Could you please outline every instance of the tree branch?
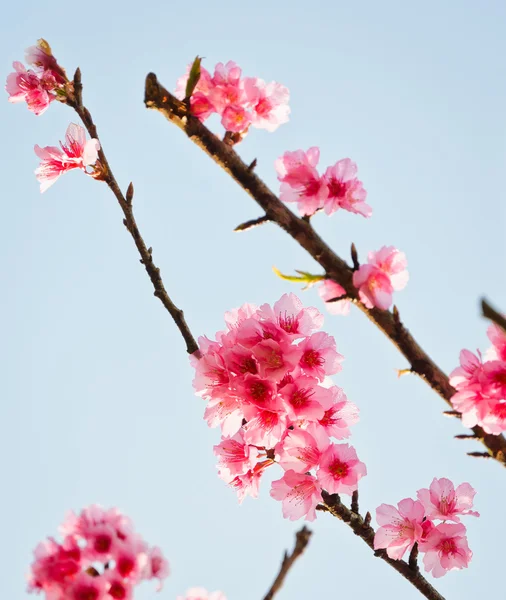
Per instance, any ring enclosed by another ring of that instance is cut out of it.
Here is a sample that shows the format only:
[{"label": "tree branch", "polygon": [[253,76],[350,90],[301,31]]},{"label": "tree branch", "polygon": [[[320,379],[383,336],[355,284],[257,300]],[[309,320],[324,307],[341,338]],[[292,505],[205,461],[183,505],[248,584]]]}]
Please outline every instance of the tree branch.
[{"label": "tree branch", "polygon": [[[147,247],[140,233],[134,216],[132,203],[134,190],[131,182],[129,186],[125,197],[124,196],[113,174],[101,144],[99,152],[99,166],[101,170],[100,179],[104,180],[115,196],[124,215],[123,223],[131,235],[141,257],[140,261],[144,266],[155,290],[154,295],[159,298],[163,305],[170,314],[186,343],[187,353],[192,354],[198,350],[198,346],[185,320],[183,311],[173,303],[164,286],[159,269],[155,264],[152,257],[152,249]],[[66,103],[74,109],[81,119],[91,138],[99,139],[96,127],[89,111],[82,103],[82,92],[81,73],[78,67],[74,77],[74,91],[73,96],[69,95]]]},{"label": "tree branch", "polygon": [[317,506],[317,510],[327,512],[344,522],[359,537],[374,551],[374,554],[388,564],[406,579],[424,596],[429,600],[445,600],[443,596],[425,579],[419,570],[416,563],[416,551],[412,552],[408,563],[403,560],[394,560],[388,557],[385,550],[374,550],[374,540],[375,530],[369,525],[370,517],[365,519],[359,514],[354,512],[346,507],[340,500],[339,495],[335,494],[331,495],[322,491],[322,497],[325,503]]},{"label": "tree branch", "polygon": [[309,542],[312,532],[304,526],[304,527],[296,533],[296,542],[292,553],[289,555],[285,552],[278,575],[276,577],[271,587],[265,596],[263,600],[272,600],[277,592],[280,590],[289,571],[295,562],[303,553]]},{"label": "tree branch", "polygon": [[[318,262],[325,271],[326,277],[338,283],[345,289],[347,298],[351,299],[392,342],[409,362],[412,372],[418,375],[424,380],[451,406],[450,400],[455,391],[450,384],[447,376],[434,362],[420,346],[402,323],[398,314],[374,308],[369,310],[358,299],[357,291],[352,283],[353,269],[328,246],[314,230],[308,220],[302,219],[293,214],[264,183],[241,159],[232,147],[226,144],[215,135],[196,118],[189,114],[187,106],[176,98],[161,85],[154,74],[150,73],[146,78],[145,93],[145,107],[157,110],[186,133],[189,138],[206,153],[236,181],[260,206],[265,212],[266,218],[274,222],[283,229]],[[485,433],[481,427],[476,426],[471,428],[477,439],[481,441],[491,456],[506,467],[506,439],[501,435],[496,436]]]},{"label": "tree branch", "polygon": [[497,311],[484,299],[481,300],[482,315],[486,318],[490,320],[501,328],[506,333],[506,317],[502,314]]}]

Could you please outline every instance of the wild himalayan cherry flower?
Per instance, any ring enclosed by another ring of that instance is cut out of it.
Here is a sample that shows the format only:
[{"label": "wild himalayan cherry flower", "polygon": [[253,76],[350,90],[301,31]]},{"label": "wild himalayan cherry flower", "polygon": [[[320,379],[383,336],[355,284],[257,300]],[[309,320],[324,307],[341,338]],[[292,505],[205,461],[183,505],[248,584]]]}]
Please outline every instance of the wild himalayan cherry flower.
[{"label": "wild himalayan cherry flower", "polygon": [[419,547],[420,551],[425,553],[423,560],[426,572],[432,571],[432,575],[436,578],[443,576],[448,571],[462,569],[467,567],[472,557],[472,553],[468,546],[466,535],[466,529],[464,525],[460,523],[456,524],[442,523],[433,528],[424,540],[419,542]]},{"label": "wild himalayan cherry flower", "polygon": [[456,368],[450,375],[450,383],[458,392],[451,397],[452,406],[462,414],[462,422],[467,427],[482,426],[486,433],[497,435],[506,430],[506,361],[501,358],[503,350],[502,345],[502,336],[497,335],[496,331],[489,329],[489,336],[492,332],[493,347],[485,354],[489,360],[483,361],[480,352],[477,356],[467,350],[462,350],[460,354],[460,367]]},{"label": "wild himalayan cherry flower", "polygon": [[493,324],[488,328],[487,333],[492,346],[486,353],[486,360],[495,360],[506,361],[506,332],[501,329],[498,325]]},{"label": "wild himalayan cherry flower", "polygon": [[445,478],[434,478],[429,489],[423,488],[417,492],[417,497],[424,506],[427,518],[453,521],[460,522],[458,515],[467,515],[480,516],[477,512],[470,510],[473,506],[473,499],[476,493],[469,483],[463,483],[455,489],[453,483],[449,480]]},{"label": "wild himalayan cherry flower", "polygon": [[365,474],[365,466],[358,461],[355,451],[347,445],[334,447],[330,438],[343,439],[349,437],[351,425],[358,421],[358,410],[339,387],[333,385],[328,376],[339,372],[343,358],[338,352],[333,338],[317,330],[323,325],[323,316],[314,308],[305,308],[294,294],[286,294],[272,306],[265,304],[258,308],[249,303],[225,314],[227,329],[217,333],[215,341],[203,337],[199,339],[199,353],[189,357],[195,369],[194,387],[197,394],[207,401],[205,418],[211,427],[220,426],[222,435],[221,442],[214,447],[218,460],[218,475],[236,491],[240,502],[248,495],[258,497],[261,476],[266,469],[278,463],[286,474],[273,485],[271,496],[283,502],[283,513],[286,518],[315,518],[314,508],[321,499],[321,488],[326,489],[320,478],[327,474],[331,493],[336,487],[347,494],[356,489],[358,480]]},{"label": "wild himalayan cherry flower", "polygon": [[196,587],[188,590],[184,596],[178,596],[176,600],[227,600],[225,596],[221,591],[209,592],[205,588]]},{"label": "wild himalayan cherry flower", "polygon": [[91,139],[87,141],[85,131],[81,126],[71,123],[67,129],[65,137],[65,143],[60,142],[61,150],[56,147],[49,146],[42,148],[37,145],[35,147],[35,152],[41,160],[40,166],[36,169],[35,173],[37,178],[40,183],[40,189],[41,193],[47,190],[64,173],[76,168],[80,169],[86,173],[86,167],[94,165],[97,161],[100,144],[97,139]]},{"label": "wild himalayan cherry flower", "polygon": [[407,262],[405,255],[392,246],[388,247],[384,246],[378,251],[368,253],[368,264],[361,265],[353,275],[353,285],[358,289],[360,299],[367,308],[377,307],[383,310],[388,310],[392,303],[392,295],[394,290],[398,291],[404,288],[410,276],[406,270]]},{"label": "wild himalayan cherry flower", "polygon": [[317,475],[318,480],[323,489],[332,494],[335,493],[352,495],[353,491],[358,490],[358,481],[367,474],[365,463],[359,462],[355,449],[347,444],[331,444],[323,454],[319,464]]},{"label": "wild himalayan cherry flower", "polygon": [[47,600],[128,600],[132,598],[133,588],[143,580],[156,578],[161,583],[169,574],[168,564],[158,547],[150,548],[134,530],[130,520],[115,509],[105,510],[93,504],[78,515],[70,513],[60,529],[64,537],[61,544],[50,538],[38,545],[34,552],[35,559],[30,570],[28,591],[45,593]]},{"label": "wild himalayan cherry flower", "polygon": [[323,280],[318,289],[318,292],[322,300],[326,303],[326,307],[329,313],[335,315],[339,314],[344,316],[350,313],[350,300],[335,300],[338,298],[346,295],[345,289],[334,281],[327,279]]},{"label": "wild himalayan cherry flower", "polygon": [[[202,121],[206,120],[211,114],[216,113],[221,116],[221,123],[227,131],[243,133],[251,126],[273,132],[280,125],[288,121],[289,109],[289,92],[287,88],[275,82],[267,83],[258,78],[243,78],[241,69],[234,61],[230,61],[225,64],[218,62],[212,76],[202,65],[200,78],[190,99],[192,113]],[[187,81],[191,66],[189,64],[186,74],[178,80],[175,93],[178,98],[183,99],[185,95]]]},{"label": "wild himalayan cherry flower", "polygon": [[272,486],[270,494],[274,499],[282,501],[282,509],[284,518],[292,520],[297,520],[305,515],[307,521],[312,521],[316,519],[316,507],[321,500],[321,488],[316,478],[310,475],[289,470],[285,473],[281,479],[272,482]]},{"label": "wild himalayan cherry flower", "polygon": [[385,504],[380,505],[376,510],[376,515],[377,521],[380,526],[377,530],[374,539],[374,549],[386,549],[388,556],[395,560],[400,560],[406,551],[410,551],[416,542],[421,540],[423,533],[422,524],[425,514],[424,506],[421,502],[413,500],[409,498],[405,498],[398,503],[398,509],[391,505]]},{"label": "wild himalayan cherry flower", "polygon": [[357,165],[347,157],[338,161],[334,166],[328,167],[324,175],[324,178],[328,188],[328,195],[324,203],[325,211],[329,216],[340,208],[366,217],[370,217],[372,213],[372,209],[365,201],[367,193],[364,189],[361,181],[356,177]]},{"label": "wild himalayan cherry flower", "polygon": [[29,110],[37,116],[43,114],[51,102],[56,99],[58,91],[64,92],[64,85],[67,81],[64,70],[60,67],[52,54],[49,45],[42,39],[35,45],[26,50],[26,61],[33,66],[34,70],[25,68],[21,62],[15,61],[13,65],[15,71],[7,76],[6,90],[11,103],[26,102]]},{"label": "wild himalayan cherry flower", "polygon": [[296,202],[301,215],[311,215],[323,207],[328,194],[328,188],[323,177],[320,176],[316,168],[320,153],[318,147],[312,147],[306,152],[299,150],[286,153],[274,162],[280,183],[280,200],[284,202]]}]

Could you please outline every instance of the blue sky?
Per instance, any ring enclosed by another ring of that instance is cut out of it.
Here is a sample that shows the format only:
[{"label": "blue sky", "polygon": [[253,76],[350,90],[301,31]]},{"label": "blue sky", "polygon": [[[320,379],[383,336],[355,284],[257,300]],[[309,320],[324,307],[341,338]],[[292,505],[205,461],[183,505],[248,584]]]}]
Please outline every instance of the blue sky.
[{"label": "blue sky", "polygon": [[[183,308],[194,333],[212,335],[223,326],[223,312],[245,302],[272,302],[295,287],[274,277],[271,267],[317,271],[318,267],[288,236],[270,224],[243,234],[233,234],[236,224],[261,214],[249,197],[173,126],[143,106],[143,77],[152,70],[169,89],[197,53],[209,69],[218,61],[236,60],[247,75],[281,82],[291,90],[291,121],[273,134],[255,130],[238,149],[246,161],[258,157],[258,174],[277,190],[273,161],[285,151],[319,145],[323,168],[346,156],[356,161],[374,213],[369,221],[353,214],[317,215],[313,224],[336,251],[346,258],[352,241],[362,255],[387,243],[407,253],[411,280],[395,300],[407,327],[446,372],[456,366],[460,348],[487,348],[486,324],[478,315],[478,299],[484,292],[499,306],[506,307],[505,264],[506,54],[506,5],[501,1],[352,2],[280,2],[105,3],[88,11],[80,5],[29,1],[3,8],[0,43],[4,76],[36,39],[44,36],[67,71],[82,68],[85,102],[93,114],[106,153],[123,190],[133,180],[137,221],[176,303]],[[73,171],[41,197],[33,172],[37,164],[32,145],[52,145],[62,138],[73,112],[55,104],[40,118],[6,102],[0,104],[3,225],[0,251],[2,356],[2,400],[0,404],[3,536],[0,561],[4,567],[0,595],[6,598],[26,598],[24,577],[36,542],[55,532],[66,511],[95,502],[124,509],[148,542],[162,546],[174,571],[159,598],[170,600],[194,584],[225,591],[229,600],[254,600],[264,595],[299,524],[281,519],[281,505],[270,498],[266,479],[259,500],[238,505],[235,495],[216,476],[212,448],[219,436],[202,421],[203,403],[192,394],[192,374],[181,337],[153,294],[112,194],[104,185]],[[436,476],[472,482],[481,519],[467,521],[474,558],[468,571],[452,573],[436,583],[442,594],[452,598],[490,597],[503,587],[499,548],[506,531],[503,514],[505,475],[497,463],[470,459],[464,453],[481,447],[451,437],[463,431],[458,422],[442,417],[445,405],[422,381],[394,373],[407,365],[387,339],[356,310],[347,318],[327,316],[325,326],[346,358],[343,371],[333,379],[361,409],[361,421],[354,429],[352,441],[369,471],[360,488],[363,511],[412,495]],[[339,522],[323,515],[311,526],[315,533],[309,548],[279,595],[279,600],[345,596],[355,598],[416,598],[420,595]],[[154,588],[145,583],[136,599],[155,599]],[[317,293],[302,292],[303,302],[321,307]]]}]

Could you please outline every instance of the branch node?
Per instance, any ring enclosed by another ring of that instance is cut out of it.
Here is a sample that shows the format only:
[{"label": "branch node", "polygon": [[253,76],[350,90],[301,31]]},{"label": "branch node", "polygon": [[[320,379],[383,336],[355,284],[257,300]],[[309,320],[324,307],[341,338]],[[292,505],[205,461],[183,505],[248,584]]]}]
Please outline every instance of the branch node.
[{"label": "branch node", "polygon": [[249,172],[252,172],[255,168],[257,165],[257,158],[255,158],[249,165],[247,169],[248,169]]},{"label": "branch node", "polygon": [[353,270],[356,271],[358,270],[360,266],[358,258],[358,253],[356,247],[354,243],[352,243],[351,246],[351,256],[353,264]]}]

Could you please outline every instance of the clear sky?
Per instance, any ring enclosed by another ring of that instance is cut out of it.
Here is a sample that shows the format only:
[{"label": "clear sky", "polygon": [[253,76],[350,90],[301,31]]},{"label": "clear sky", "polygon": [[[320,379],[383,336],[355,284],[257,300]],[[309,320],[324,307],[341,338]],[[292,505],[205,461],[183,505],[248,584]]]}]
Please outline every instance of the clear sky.
[{"label": "clear sky", "polygon": [[[2,8],[0,44],[4,77],[37,37],[45,37],[69,73],[82,67],[85,101],[96,121],[107,156],[123,189],[133,180],[138,223],[176,303],[184,309],[194,334],[213,334],[222,327],[224,311],[246,302],[271,302],[297,287],[275,278],[270,268],[318,270],[318,266],[284,233],[271,225],[234,235],[236,224],[261,214],[254,202],[176,128],[143,106],[143,77],[152,70],[169,89],[196,54],[205,56],[206,67],[233,59],[250,75],[284,83],[291,91],[292,120],[273,134],[255,130],[238,149],[246,161],[258,157],[258,174],[277,190],[273,161],[285,151],[320,145],[322,167],[348,156],[356,161],[374,213],[369,221],[353,214],[317,215],[313,224],[334,249],[347,259],[351,241],[362,255],[387,243],[407,252],[411,281],[395,298],[403,320],[422,345],[446,372],[456,366],[460,348],[487,348],[486,323],[478,316],[478,298],[483,293],[506,309],[505,265],[506,57],[506,4],[500,0],[395,1],[231,2],[103,2],[97,5],[27,1]],[[216,476],[212,448],[219,436],[202,421],[204,405],[192,393],[192,374],[179,332],[152,292],[114,198],[106,186],[73,171],[41,197],[33,172],[37,164],[32,145],[55,145],[75,115],[57,103],[38,119],[22,105],[8,105],[6,94],[0,106],[3,224],[0,239],[2,363],[0,419],[2,545],[0,596],[6,599],[26,598],[24,577],[36,542],[55,532],[66,511],[95,502],[124,509],[148,542],[162,546],[174,571],[159,599],[170,600],[194,584],[225,591],[229,600],[257,600],[264,595],[299,524],[281,519],[281,504],[271,499],[267,477],[258,500],[238,505],[235,494]],[[351,440],[369,471],[360,488],[363,511],[415,494],[436,476],[473,484],[481,519],[466,520],[474,557],[469,570],[447,574],[436,586],[447,598],[497,597],[504,585],[502,546],[506,533],[504,510],[506,474],[496,462],[468,458],[465,453],[482,447],[451,437],[464,432],[459,423],[440,415],[446,406],[422,381],[394,373],[407,365],[388,340],[356,310],[347,318],[327,316],[325,326],[347,359],[335,381],[362,410]],[[278,600],[324,598],[419,598],[419,594],[338,521],[320,514],[308,552],[292,572]],[[155,599],[154,587],[144,583],[136,599]],[[306,304],[322,307],[315,290],[301,295]]]}]

